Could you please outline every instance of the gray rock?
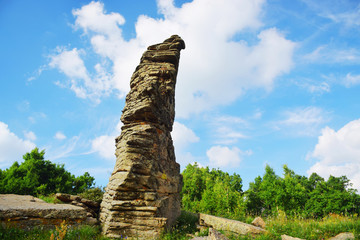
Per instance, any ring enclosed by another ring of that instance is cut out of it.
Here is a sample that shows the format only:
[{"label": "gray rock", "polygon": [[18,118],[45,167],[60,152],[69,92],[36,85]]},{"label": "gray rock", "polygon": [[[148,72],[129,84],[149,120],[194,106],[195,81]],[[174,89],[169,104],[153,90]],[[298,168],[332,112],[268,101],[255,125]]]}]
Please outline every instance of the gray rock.
[{"label": "gray rock", "polygon": [[75,225],[79,223],[87,223],[87,213],[83,208],[66,204],[55,204],[47,203],[40,199],[27,195],[4,194],[0,194],[0,220],[1,224],[6,226],[8,225],[28,229],[37,226],[42,226],[46,228],[50,228],[61,223],[65,219],[68,225]]},{"label": "gray rock", "polygon": [[210,228],[209,231],[209,240],[229,240],[229,239],[219,232],[212,228]]},{"label": "gray rock", "polygon": [[103,225],[103,235],[118,238],[124,236],[141,239],[152,239],[157,237],[163,229],[172,225],[180,214],[180,193],[182,186],[182,177],[180,173],[180,165],[176,163],[173,142],[170,134],[174,120],[175,112],[175,86],[180,54],[180,50],[185,48],[184,41],[178,36],[174,35],[160,44],[150,46],[143,55],[140,62],[132,76],[130,84],[131,89],[126,98],[126,103],[120,120],[124,123],[120,137],[115,138],[117,160],[105,192],[101,205],[100,220]]},{"label": "gray rock", "polygon": [[201,225],[209,226],[217,230],[221,230],[228,231],[243,235],[247,235],[248,234],[253,235],[262,234],[266,232],[264,229],[248,224],[238,221],[228,219],[214,216],[200,213],[199,216],[199,220]]},{"label": "gray rock", "polygon": [[286,235],[281,235],[281,240],[305,240],[303,239],[297,238]]},{"label": "gray rock", "polygon": [[355,239],[355,237],[353,233],[345,232],[347,233],[341,233],[337,235],[334,237],[327,239],[330,240],[350,240]]}]

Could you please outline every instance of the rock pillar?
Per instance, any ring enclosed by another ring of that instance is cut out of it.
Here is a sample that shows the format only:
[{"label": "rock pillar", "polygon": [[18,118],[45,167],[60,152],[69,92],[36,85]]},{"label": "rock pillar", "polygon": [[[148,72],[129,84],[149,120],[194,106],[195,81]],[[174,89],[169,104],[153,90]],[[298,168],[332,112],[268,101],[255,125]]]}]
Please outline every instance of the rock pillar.
[{"label": "rock pillar", "polygon": [[179,36],[174,35],[162,43],[150,46],[144,53],[139,64],[132,76],[130,84],[131,89],[126,98],[126,103],[120,120],[124,123],[120,137],[116,137],[116,163],[105,192],[101,206],[100,220],[103,225],[103,234],[109,237],[125,237],[139,239],[155,239],[163,229],[172,225],[180,214],[180,193],[182,185],[182,178],[179,165],[175,160],[173,142],[170,134],[173,125],[175,113],[175,85],[181,49],[185,49],[185,43]]}]

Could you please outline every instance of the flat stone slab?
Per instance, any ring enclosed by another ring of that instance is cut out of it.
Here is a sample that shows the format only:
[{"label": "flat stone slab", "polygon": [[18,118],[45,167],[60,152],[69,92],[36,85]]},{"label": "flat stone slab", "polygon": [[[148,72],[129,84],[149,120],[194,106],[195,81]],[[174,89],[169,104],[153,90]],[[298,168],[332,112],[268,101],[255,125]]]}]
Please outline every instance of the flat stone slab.
[{"label": "flat stone slab", "polygon": [[66,220],[67,224],[72,225],[81,223],[94,222],[93,219],[87,219],[87,212],[83,208],[67,204],[54,204],[48,203],[38,198],[32,196],[26,195],[4,194],[0,194],[0,223],[4,226],[14,226],[22,228],[29,228],[41,225],[47,227],[51,227],[59,224],[64,220]]},{"label": "flat stone slab", "polygon": [[200,213],[199,216],[200,225],[204,225],[212,227],[217,230],[229,231],[232,232],[243,235],[247,235],[248,234],[253,235],[262,234],[266,232],[266,230],[249,224],[234,220],[223,218],[205,214]]}]

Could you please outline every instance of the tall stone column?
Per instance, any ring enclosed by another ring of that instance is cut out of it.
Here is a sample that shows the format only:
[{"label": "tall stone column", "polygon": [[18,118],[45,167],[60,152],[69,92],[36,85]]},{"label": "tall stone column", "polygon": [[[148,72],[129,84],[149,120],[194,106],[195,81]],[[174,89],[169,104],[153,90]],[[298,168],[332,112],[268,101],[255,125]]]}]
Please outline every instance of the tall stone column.
[{"label": "tall stone column", "polygon": [[182,186],[182,177],[180,173],[180,165],[176,163],[172,138],[170,134],[173,125],[175,113],[175,87],[180,55],[180,51],[185,48],[185,43],[179,36],[174,35],[162,43],[150,46],[144,53],[139,64],[132,76],[130,84],[131,89],[126,98],[126,103],[120,120],[124,123],[120,137],[116,137],[116,163],[105,192],[101,206],[100,220],[103,226],[103,234],[109,237],[125,237],[139,239],[155,239],[163,229],[172,225],[180,214],[180,193]]}]

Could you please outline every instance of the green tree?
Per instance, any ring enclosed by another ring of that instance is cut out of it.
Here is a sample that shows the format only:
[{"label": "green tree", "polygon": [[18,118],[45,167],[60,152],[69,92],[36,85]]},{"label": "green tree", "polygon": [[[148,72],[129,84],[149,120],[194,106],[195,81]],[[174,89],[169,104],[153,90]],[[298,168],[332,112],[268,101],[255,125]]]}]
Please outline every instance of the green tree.
[{"label": "green tree", "polygon": [[86,172],[84,175],[77,177],[66,171],[63,164],[58,165],[44,159],[45,151],[40,151],[37,147],[30,152],[22,156],[24,160],[20,165],[18,162],[14,162],[12,166],[8,169],[1,171],[0,180],[0,192],[3,193],[26,194],[34,195],[43,194],[47,194],[59,192],[74,194],[82,192],[92,186],[95,179]]}]

